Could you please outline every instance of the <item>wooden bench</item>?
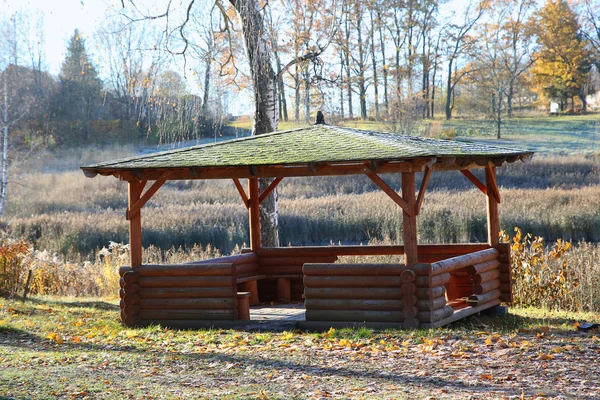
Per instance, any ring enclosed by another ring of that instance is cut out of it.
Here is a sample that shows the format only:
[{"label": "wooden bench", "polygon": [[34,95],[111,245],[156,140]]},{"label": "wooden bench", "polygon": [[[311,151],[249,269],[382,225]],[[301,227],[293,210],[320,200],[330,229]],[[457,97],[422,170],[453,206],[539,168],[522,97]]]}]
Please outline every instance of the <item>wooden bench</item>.
[{"label": "wooden bench", "polygon": [[268,279],[277,279],[277,301],[281,303],[289,303],[291,300],[291,279],[303,279],[303,275],[287,274],[289,275],[267,275]]},{"label": "wooden bench", "polygon": [[[236,276],[236,282],[241,289],[241,291],[250,293],[249,301],[249,305],[255,305],[259,304],[258,289],[257,281],[261,279],[267,278],[267,275],[258,274],[257,272],[251,272]],[[257,268],[258,271],[258,265]]]},{"label": "wooden bench", "polygon": [[238,320],[250,320],[249,301],[251,296],[251,292],[237,292],[237,302]]},{"label": "wooden bench", "polygon": [[194,264],[215,263],[231,263],[235,268],[236,290],[240,292],[246,292],[250,293],[249,302],[250,306],[259,304],[258,288],[257,281],[261,279],[265,279],[267,276],[259,273],[259,269],[258,256],[254,253],[249,253],[224,257],[196,262]]}]

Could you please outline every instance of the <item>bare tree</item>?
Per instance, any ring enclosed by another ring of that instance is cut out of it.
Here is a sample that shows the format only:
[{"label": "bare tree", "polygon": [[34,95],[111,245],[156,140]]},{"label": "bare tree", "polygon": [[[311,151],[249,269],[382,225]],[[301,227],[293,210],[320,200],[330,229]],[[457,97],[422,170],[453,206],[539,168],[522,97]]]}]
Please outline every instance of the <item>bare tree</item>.
[{"label": "bare tree", "polygon": [[[223,18],[223,29],[229,32],[233,30],[234,21],[228,11],[230,6],[234,10],[241,26],[241,30],[245,46],[255,107],[252,134],[258,135],[276,131],[278,122],[277,75],[273,69],[272,58],[272,51],[269,34],[265,21],[265,8],[256,0],[230,0],[229,6],[219,0],[215,0],[215,6],[221,11]],[[197,0],[188,0],[180,12],[181,18],[175,23],[171,17],[175,14],[172,3],[168,4],[166,10],[158,14],[140,13],[140,18],[132,18],[131,21],[151,19],[164,19],[166,24],[165,32],[166,38],[166,49],[175,55],[181,55],[185,58],[190,48],[194,47],[194,42],[190,38],[188,29]],[[277,195],[275,189],[262,204],[261,211],[261,242],[266,246],[278,246],[278,238]],[[318,58],[325,48],[320,46],[298,56],[283,67],[281,74],[295,64]],[[138,5],[135,0],[130,0],[126,2],[139,12]],[[270,184],[270,180],[262,180],[260,184],[262,191]],[[125,8],[125,0],[121,3]]]},{"label": "bare tree", "polygon": [[460,22],[450,24],[446,27],[447,45],[447,72],[446,95],[445,107],[446,119],[451,119],[452,115],[454,89],[464,76],[469,73],[469,70],[464,68],[459,71],[457,65],[460,57],[471,49],[475,42],[473,37],[469,36],[469,34],[479,20],[483,15],[487,6],[484,2],[476,3],[471,0],[464,9]]}]

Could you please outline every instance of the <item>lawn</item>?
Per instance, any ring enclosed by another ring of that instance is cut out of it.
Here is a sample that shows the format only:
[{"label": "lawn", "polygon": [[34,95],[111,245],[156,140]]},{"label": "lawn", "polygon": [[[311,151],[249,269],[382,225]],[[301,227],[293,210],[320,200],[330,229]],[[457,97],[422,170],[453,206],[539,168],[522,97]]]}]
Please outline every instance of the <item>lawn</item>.
[{"label": "lawn", "polygon": [[577,321],[600,319],[598,314],[573,314],[527,309],[511,309],[508,317],[476,316],[445,329],[431,330],[373,332],[367,329],[330,331],[323,333],[283,332],[247,332],[227,330],[176,331],[155,327],[130,330],[117,322],[118,305],[116,300],[96,298],[36,298],[23,302],[0,299],[0,395],[10,398],[72,398],[107,399],[136,398],[252,398],[265,399],[288,398],[448,398],[593,398],[600,392],[600,341],[596,333],[579,333],[575,325]]}]

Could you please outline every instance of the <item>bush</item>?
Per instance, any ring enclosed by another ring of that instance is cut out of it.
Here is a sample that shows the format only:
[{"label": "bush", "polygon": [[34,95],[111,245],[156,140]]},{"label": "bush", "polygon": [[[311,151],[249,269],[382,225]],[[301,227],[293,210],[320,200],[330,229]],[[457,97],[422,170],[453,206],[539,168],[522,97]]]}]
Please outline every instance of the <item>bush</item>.
[{"label": "bush", "polygon": [[571,243],[558,239],[554,245],[547,247],[543,237],[533,236],[529,233],[524,236],[520,228],[514,228],[516,234],[511,238],[504,232],[500,232],[504,242],[511,243],[511,263],[513,275],[513,284],[514,300],[517,305],[576,311],[582,306],[576,297],[576,290],[579,285],[579,271],[571,262]]},{"label": "bush", "polygon": [[22,238],[18,240],[8,239],[3,239],[0,243],[0,295],[13,297],[24,287],[25,281],[31,262],[31,246],[27,241]]}]

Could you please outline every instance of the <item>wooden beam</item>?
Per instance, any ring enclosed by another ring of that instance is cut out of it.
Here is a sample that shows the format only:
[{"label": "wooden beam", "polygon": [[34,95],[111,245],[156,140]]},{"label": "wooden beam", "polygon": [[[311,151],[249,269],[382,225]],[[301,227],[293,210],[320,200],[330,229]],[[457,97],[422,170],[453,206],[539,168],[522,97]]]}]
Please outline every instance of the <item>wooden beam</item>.
[{"label": "wooden beam", "polygon": [[484,193],[482,194],[487,194],[486,185],[483,184],[473,173],[468,170],[460,170],[461,173],[467,178],[477,187]]},{"label": "wooden beam", "polygon": [[489,246],[496,247],[499,243],[499,233],[500,229],[499,224],[499,215],[498,210],[499,198],[497,198],[495,192],[497,190],[495,175],[495,166],[488,166],[485,170],[487,193],[486,195],[487,199],[487,217],[488,239]]},{"label": "wooden beam", "polygon": [[259,197],[259,183],[257,178],[248,178],[249,188],[249,192],[250,196],[249,201],[249,215],[250,237],[250,247],[253,251],[259,249],[261,245],[260,236],[260,220]]},{"label": "wooden beam", "polygon": [[[129,221],[129,234],[130,256],[130,266],[134,269],[142,265],[142,240],[141,217],[141,213],[137,212]],[[130,208],[140,200],[141,193],[146,182],[136,181],[130,181],[128,185],[128,204]]]},{"label": "wooden beam", "polygon": [[268,187],[260,194],[259,199],[259,204],[261,204],[267,197],[277,186],[284,178],[283,177],[279,177],[274,179]]},{"label": "wooden beam", "polygon": [[403,230],[404,252],[405,264],[408,268],[412,268],[418,261],[417,237],[416,218],[416,212],[415,184],[414,173],[402,173],[402,196],[408,207],[403,212]]},{"label": "wooden beam", "polygon": [[[499,203],[501,202],[499,190],[497,184],[496,173],[494,164],[489,164],[485,166],[486,174],[486,186],[488,177],[489,176],[491,180],[491,190],[497,201]],[[492,170],[493,167],[493,172]]]},{"label": "wooden beam", "polygon": [[[300,177],[305,176],[336,176],[364,174],[365,168],[364,162],[347,162],[328,165],[318,170],[311,170],[308,165],[264,166],[219,167],[177,168],[169,169],[173,173],[169,176],[169,180],[219,179],[250,178]],[[424,158],[411,161],[391,161],[379,166],[377,173],[423,172],[431,158]],[[97,171],[101,175],[114,175],[125,181],[136,180],[140,177],[146,180],[155,180],[166,170],[160,169],[126,170],[107,170]],[[88,169],[88,173],[93,172]]]},{"label": "wooden beam", "polygon": [[430,167],[427,167],[424,174],[420,187],[417,199],[416,211],[416,215],[420,215],[420,210],[423,202],[426,189],[431,174],[431,170]]},{"label": "wooden beam", "polygon": [[[414,208],[410,207],[408,202],[404,199],[374,172],[371,169],[369,164],[365,170],[365,174],[382,190],[395,202],[403,209],[405,213],[413,214]],[[414,179],[414,173],[413,175],[413,181]],[[412,196],[414,197],[414,192]],[[404,189],[404,183],[403,186]]]},{"label": "wooden beam", "polygon": [[[139,213],[141,209],[152,197],[164,184],[168,177],[168,172],[164,172],[159,179],[156,180],[153,184],[139,199],[133,206],[130,206],[126,212],[126,219],[129,220]],[[143,184],[140,188],[140,194],[146,184],[146,181],[143,181]]]},{"label": "wooden beam", "polygon": [[245,191],[240,182],[239,179],[235,178],[233,178],[233,181],[241,197],[246,208],[249,208],[249,201],[248,197],[245,192]]}]

